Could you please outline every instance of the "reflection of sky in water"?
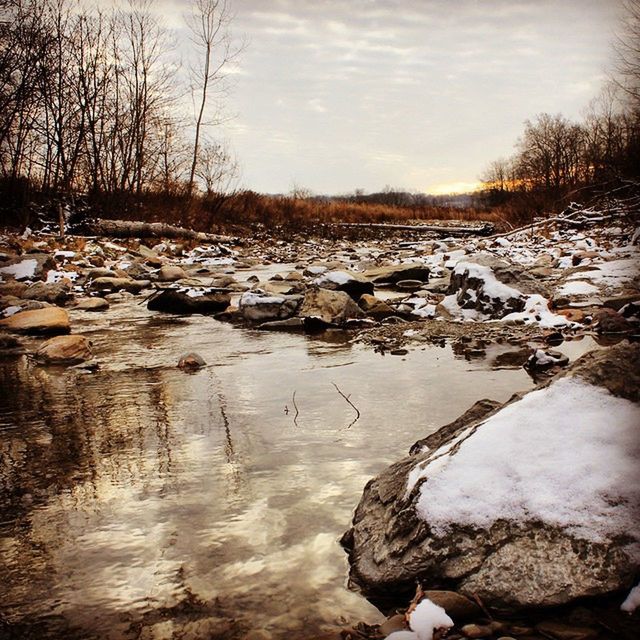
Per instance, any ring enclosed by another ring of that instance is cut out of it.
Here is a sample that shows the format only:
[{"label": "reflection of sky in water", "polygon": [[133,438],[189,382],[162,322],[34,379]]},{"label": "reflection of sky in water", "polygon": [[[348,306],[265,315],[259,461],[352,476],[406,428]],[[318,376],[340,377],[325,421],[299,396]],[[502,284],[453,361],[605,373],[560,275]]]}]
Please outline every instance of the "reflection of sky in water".
[{"label": "reflection of sky in water", "polygon": [[[336,335],[323,339],[240,330],[202,317],[164,322],[141,308],[128,306],[98,318],[75,317],[78,332],[90,330],[103,369],[94,375],[30,367],[25,361],[1,364],[0,427],[2,434],[0,490],[10,498],[11,508],[3,511],[0,544],[8,576],[0,587],[4,613],[12,620],[34,620],[62,613],[73,625],[97,631],[103,637],[122,637],[135,617],[161,606],[173,606],[190,592],[206,602],[218,598],[253,626],[281,632],[301,624],[332,624],[340,617],[376,620],[374,607],[345,589],[347,562],[336,540],[347,527],[366,480],[403,454],[415,440],[459,415],[480,397],[505,398],[532,385],[523,371],[491,371],[485,364],[454,358],[450,348],[424,347],[403,358],[381,355],[347,343]],[[197,374],[187,375],[174,368],[180,354],[194,349],[209,365]],[[355,412],[333,388],[334,381],[359,409],[362,417],[349,428]],[[294,424],[293,391],[300,414]]]}]

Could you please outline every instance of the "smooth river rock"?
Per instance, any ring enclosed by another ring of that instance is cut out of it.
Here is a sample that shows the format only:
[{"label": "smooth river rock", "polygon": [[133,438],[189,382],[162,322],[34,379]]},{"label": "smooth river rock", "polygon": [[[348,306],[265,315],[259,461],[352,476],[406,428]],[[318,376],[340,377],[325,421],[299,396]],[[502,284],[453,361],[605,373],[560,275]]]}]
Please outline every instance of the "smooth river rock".
[{"label": "smooth river rock", "polygon": [[70,325],[68,313],[64,309],[57,307],[46,307],[46,308],[22,311],[0,321],[0,328],[4,328],[10,331],[19,333],[47,335],[48,334],[65,334],[70,332]]},{"label": "smooth river rock", "polygon": [[56,336],[46,341],[36,352],[36,359],[46,363],[55,364],[73,364],[83,362],[92,356],[90,341],[86,337],[79,335],[66,335],[64,336]]}]

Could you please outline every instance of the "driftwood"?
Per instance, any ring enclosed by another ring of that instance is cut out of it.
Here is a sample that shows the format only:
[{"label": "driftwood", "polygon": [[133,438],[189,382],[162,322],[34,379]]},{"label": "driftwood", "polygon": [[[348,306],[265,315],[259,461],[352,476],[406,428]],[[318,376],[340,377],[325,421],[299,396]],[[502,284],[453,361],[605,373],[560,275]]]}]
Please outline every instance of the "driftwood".
[{"label": "driftwood", "polygon": [[433,232],[445,235],[486,235],[492,232],[494,228],[493,223],[488,222],[484,222],[480,225],[468,226],[419,225],[408,225],[388,223],[335,223],[335,226],[353,228],[381,229],[410,231],[415,232]]},{"label": "driftwood", "polygon": [[156,238],[179,239],[192,239],[204,242],[221,243],[233,243],[238,241],[236,237],[199,232],[189,229],[163,223],[149,223],[134,221],[98,219],[83,222],[75,231],[87,235],[115,237],[122,238]]}]

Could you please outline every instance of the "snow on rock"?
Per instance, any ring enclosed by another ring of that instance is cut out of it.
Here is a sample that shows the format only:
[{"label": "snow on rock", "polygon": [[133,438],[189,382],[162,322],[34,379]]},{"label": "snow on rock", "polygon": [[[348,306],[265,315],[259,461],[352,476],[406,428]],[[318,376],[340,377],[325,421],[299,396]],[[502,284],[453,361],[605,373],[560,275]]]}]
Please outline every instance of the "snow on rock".
[{"label": "snow on rock", "polygon": [[629,613],[633,613],[640,605],[640,583],[631,590],[626,598],[620,607],[622,611]]},{"label": "snow on rock", "polygon": [[343,291],[356,301],[363,295],[372,295],[374,290],[374,284],[358,274],[351,272],[338,270],[329,271],[321,275],[311,283],[325,289],[337,291]]},{"label": "snow on rock", "polygon": [[557,291],[557,295],[572,296],[578,296],[596,294],[600,292],[599,288],[588,282],[581,280],[577,280],[568,282],[561,286]]},{"label": "snow on rock", "polygon": [[511,313],[502,317],[503,321],[521,322],[525,324],[537,324],[543,328],[555,328],[577,326],[565,316],[553,313],[549,308],[549,301],[541,295],[534,294],[526,298],[523,311]]},{"label": "snow on rock", "polygon": [[0,268],[0,273],[11,276],[16,280],[25,280],[34,278],[38,263],[37,259],[26,259],[5,267]]},{"label": "snow on rock", "polygon": [[640,568],[640,484],[637,477],[640,466],[640,344],[626,342],[582,356],[563,376],[486,415],[462,419],[443,428],[444,434],[393,465],[367,485],[344,543],[350,548],[351,581],[368,595],[392,604],[392,595],[410,587],[418,576],[423,584],[450,584],[463,595],[477,594],[488,605],[515,609],[559,605],[578,599],[630,588]]},{"label": "snow on rock", "polygon": [[[494,258],[480,254],[472,260],[458,262],[453,271],[448,293],[455,296],[455,302],[460,309],[476,311],[490,318],[500,318],[512,312],[518,312],[523,309],[525,297],[521,291],[506,284],[497,278],[493,267],[501,267],[505,273],[507,268],[507,264]],[[446,304],[448,313],[455,314],[459,312],[450,300]],[[482,319],[482,316],[473,316],[466,319]]]},{"label": "snow on rock", "polygon": [[239,301],[239,308],[244,319],[254,322],[263,322],[273,320],[280,320],[292,317],[295,313],[301,301],[301,296],[288,296],[282,295],[278,296],[270,295],[260,290],[255,290],[243,293]]}]

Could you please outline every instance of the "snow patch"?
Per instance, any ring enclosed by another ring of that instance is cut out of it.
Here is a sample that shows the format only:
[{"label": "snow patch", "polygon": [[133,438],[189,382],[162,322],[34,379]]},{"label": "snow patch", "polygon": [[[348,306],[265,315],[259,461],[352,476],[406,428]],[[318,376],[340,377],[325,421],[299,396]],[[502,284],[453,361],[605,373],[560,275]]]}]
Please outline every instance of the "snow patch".
[{"label": "snow patch", "polygon": [[625,600],[622,604],[620,608],[621,610],[629,613],[633,613],[636,608],[640,607],[640,583],[632,589]]},{"label": "snow patch", "polygon": [[33,278],[37,267],[37,260],[33,259],[27,259],[18,263],[5,267],[0,268],[0,273],[2,273],[13,276],[17,280],[24,280]]},{"label": "snow patch", "polygon": [[589,295],[599,293],[599,288],[583,280],[576,280],[566,283],[558,289],[557,293],[561,295],[571,296],[576,295]]},{"label": "snow patch", "polygon": [[436,533],[445,533],[454,523],[488,528],[498,519],[522,522],[536,520],[567,529],[573,535],[596,542],[617,535],[633,536],[640,543],[640,532],[633,516],[640,508],[640,487],[637,482],[637,466],[640,455],[640,407],[628,400],[615,397],[605,390],[572,378],[562,378],[546,388],[534,391],[486,420],[469,439],[459,438],[460,445],[455,455],[450,455],[451,443],[435,451],[430,461],[408,476],[408,492],[422,478],[428,478],[421,486],[416,506],[417,513]]},{"label": "snow patch", "polygon": [[528,297],[525,302],[525,309],[521,312],[514,312],[502,318],[502,321],[519,321],[525,324],[530,324],[537,323],[540,327],[545,328],[569,327],[574,325],[564,316],[551,312],[549,308],[549,304],[547,299],[540,295],[535,294]]},{"label": "snow patch", "polygon": [[416,634],[418,640],[432,640],[433,636],[433,632],[439,629],[450,629],[453,625],[453,621],[447,614],[445,610],[428,599],[423,599],[416,607],[409,617],[409,624],[411,628]]}]

